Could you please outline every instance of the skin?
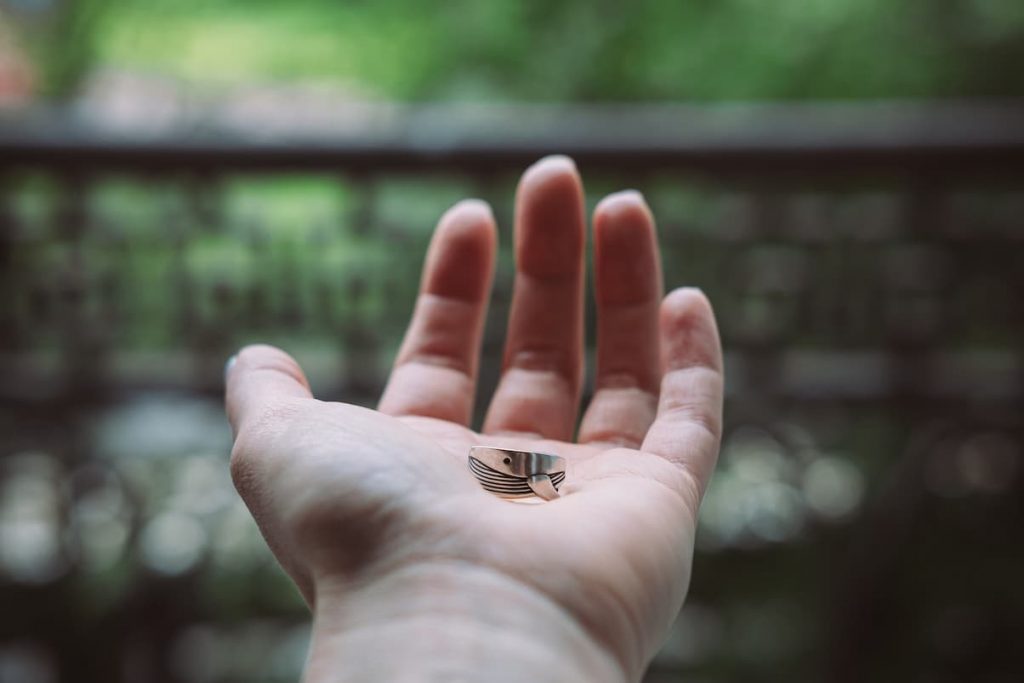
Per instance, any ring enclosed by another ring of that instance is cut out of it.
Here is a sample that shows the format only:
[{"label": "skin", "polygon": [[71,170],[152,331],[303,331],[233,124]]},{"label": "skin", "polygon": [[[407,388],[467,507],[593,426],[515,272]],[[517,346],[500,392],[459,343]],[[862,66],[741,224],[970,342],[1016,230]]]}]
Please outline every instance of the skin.
[{"label": "skin", "polygon": [[[723,385],[721,348],[711,306],[700,291],[683,288],[663,297],[657,240],[652,213],[636,191],[605,197],[592,217],[598,336],[595,393],[574,439],[583,375],[585,214],[581,179],[571,159],[549,156],[525,171],[517,191],[515,227],[516,275],[502,373],[480,434],[469,429],[482,332],[495,262],[496,226],[487,204],[471,199],[455,205],[440,220],[427,255],[415,310],[378,410],[315,400],[298,363],[279,349],[261,345],[243,348],[227,373],[227,410],[236,437],[231,462],[233,480],[281,565],[294,580],[315,615],[306,681],[569,681],[638,681],[682,605],[690,575],[697,508],[719,452]],[[475,444],[557,453],[569,461],[561,499],[534,504],[501,500],[483,491],[466,468],[468,449]]]}]

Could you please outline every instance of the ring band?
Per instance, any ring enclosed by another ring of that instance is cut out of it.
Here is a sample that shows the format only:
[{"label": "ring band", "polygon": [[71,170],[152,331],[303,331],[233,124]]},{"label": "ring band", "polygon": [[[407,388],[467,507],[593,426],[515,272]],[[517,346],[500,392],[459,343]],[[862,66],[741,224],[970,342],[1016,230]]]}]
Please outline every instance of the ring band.
[{"label": "ring band", "polygon": [[518,498],[534,496],[549,500],[559,497],[558,489],[564,481],[566,464],[564,458],[549,454],[492,447],[471,447],[468,459],[469,468],[484,489],[502,498]]}]

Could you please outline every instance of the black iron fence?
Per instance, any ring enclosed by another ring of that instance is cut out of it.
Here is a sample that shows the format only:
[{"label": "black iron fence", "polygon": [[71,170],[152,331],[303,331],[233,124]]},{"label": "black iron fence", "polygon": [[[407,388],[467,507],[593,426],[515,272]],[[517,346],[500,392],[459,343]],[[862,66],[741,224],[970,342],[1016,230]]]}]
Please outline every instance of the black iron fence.
[{"label": "black iron fence", "polygon": [[[223,361],[241,342],[267,340],[295,351],[321,396],[371,404],[381,386],[414,298],[420,262],[434,221],[457,198],[476,195],[492,202],[502,230],[502,253],[486,338],[482,400],[495,382],[511,283],[511,200],[517,173],[545,152],[570,153],[580,165],[591,201],[621,186],[642,189],[658,218],[667,283],[702,286],[715,304],[727,351],[727,429],[722,464],[704,508],[693,596],[649,678],[664,681],[683,671],[717,681],[789,677],[861,680],[939,676],[976,680],[1024,671],[1006,633],[1020,632],[1024,598],[1014,577],[1024,568],[1010,556],[1022,518],[1024,391],[1024,107],[992,105],[555,110],[542,108],[385,110],[358,129],[323,135],[293,131],[266,140],[196,123],[186,132],[125,132],[42,115],[0,127],[0,391],[6,499],[0,499],[0,597],[0,666],[37,666],[66,680],[185,680],[289,679],[295,668],[246,670],[216,654],[283,640],[301,657],[302,611],[255,542],[225,560],[223,545],[254,536],[232,499],[208,509],[192,498],[196,487],[224,496],[223,437],[214,425],[192,442],[160,437],[145,424],[218,424],[214,405]],[[22,500],[11,482],[51,493],[50,509]]]}]

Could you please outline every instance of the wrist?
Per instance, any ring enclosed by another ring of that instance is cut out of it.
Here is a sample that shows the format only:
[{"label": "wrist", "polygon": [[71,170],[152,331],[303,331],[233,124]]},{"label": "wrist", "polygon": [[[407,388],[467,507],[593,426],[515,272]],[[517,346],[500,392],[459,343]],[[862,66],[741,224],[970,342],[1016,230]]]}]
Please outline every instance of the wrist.
[{"label": "wrist", "polygon": [[320,581],[317,588],[312,641],[305,678],[308,683],[486,680],[496,682],[587,680],[597,683],[623,683],[630,679],[615,656],[588,634],[575,618],[539,591],[500,572],[477,566],[444,564],[408,567],[377,578],[370,584],[357,585],[341,580]]}]

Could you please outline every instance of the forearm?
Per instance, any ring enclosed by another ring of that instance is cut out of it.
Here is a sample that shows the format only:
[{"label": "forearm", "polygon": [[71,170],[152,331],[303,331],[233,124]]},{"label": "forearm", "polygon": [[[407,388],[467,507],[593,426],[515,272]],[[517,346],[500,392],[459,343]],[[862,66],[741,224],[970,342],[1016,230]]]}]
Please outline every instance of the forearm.
[{"label": "forearm", "polygon": [[495,571],[472,567],[432,566],[394,572],[368,586],[356,588],[339,583],[318,587],[312,644],[305,677],[307,683],[420,681],[559,682],[578,680],[599,683],[623,683],[629,680],[616,658],[588,634],[575,619],[542,594]]}]

